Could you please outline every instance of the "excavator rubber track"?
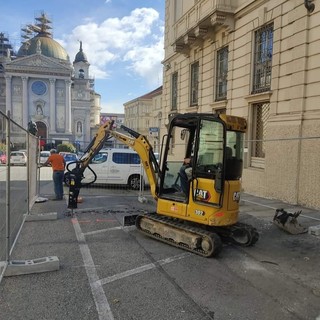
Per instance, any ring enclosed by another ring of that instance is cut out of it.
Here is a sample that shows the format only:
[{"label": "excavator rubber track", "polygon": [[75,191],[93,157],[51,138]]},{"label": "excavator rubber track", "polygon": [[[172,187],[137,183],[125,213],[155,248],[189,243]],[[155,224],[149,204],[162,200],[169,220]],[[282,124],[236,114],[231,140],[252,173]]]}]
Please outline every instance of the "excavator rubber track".
[{"label": "excavator rubber track", "polygon": [[207,258],[216,256],[222,251],[222,242],[226,242],[241,246],[250,246],[255,244],[259,240],[259,235],[256,229],[252,226],[247,224],[241,223],[226,227],[206,227],[210,229],[207,229],[195,226],[191,224],[185,223],[185,221],[164,216],[153,213],[148,213],[136,216],[135,221],[136,228],[147,236],[168,244],[194,253]]},{"label": "excavator rubber track", "polygon": [[185,224],[180,220],[159,215],[155,213],[147,213],[149,214],[138,215],[136,219],[135,224],[138,230],[150,237],[168,244],[194,253],[204,257],[210,257],[217,256],[220,252],[222,248],[222,241],[217,233],[205,230],[201,228]]}]

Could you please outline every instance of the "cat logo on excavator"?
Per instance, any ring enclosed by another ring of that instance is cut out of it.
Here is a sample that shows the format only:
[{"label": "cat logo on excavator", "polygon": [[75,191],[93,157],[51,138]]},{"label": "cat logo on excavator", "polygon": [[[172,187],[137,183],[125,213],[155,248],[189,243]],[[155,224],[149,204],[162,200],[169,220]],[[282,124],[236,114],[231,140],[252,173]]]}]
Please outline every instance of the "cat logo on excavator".
[{"label": "cat logo on excavator", "polygon": [[209,191],[200,189],[196,189],[195,192],[195,196],[197,200],[204,201],[209,201],[211,197],[211,195]]}]

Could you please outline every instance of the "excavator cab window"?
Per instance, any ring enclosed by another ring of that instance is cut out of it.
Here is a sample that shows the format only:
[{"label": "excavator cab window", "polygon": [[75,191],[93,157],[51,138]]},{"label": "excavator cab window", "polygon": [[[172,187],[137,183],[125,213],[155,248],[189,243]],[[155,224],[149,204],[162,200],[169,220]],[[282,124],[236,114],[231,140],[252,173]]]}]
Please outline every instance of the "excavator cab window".
[{"label": "excavator cab window", "polygon": [[190,132],[188,128],[177,126],[171,128],[170,134],[168,137],[166,155],[166,160],[163,164],[161,184],[161,193],[163,197],[171,199],[185,201],[186,195],[182,191],[181,186],[181,182],[179,172],[184,160],[187,156],[190,151],[188,151],[189,142],[191,138]]},{"label": "excavator cab window", "polygon": [[[223,123],[207,119],[202,119],[201,124],[199,128],[197,158],[196,166],[195,168],[196,172],[195,177],[200,178],[214,180],[214,187],[216,194],[223,194],[224,178],[224,154],[225,128]],[[220,204],[220,197],[218,197]]]},{"label": "excavator cab window", "polygon": [[222,170],[223,165],[224,149],[224,127],[222,123],[204,119],[201,122],[198,138],[198,147],[196,167],[196,176],[199,177],[211,179],[215,179],[217,173]]},{"label": "excavator cab window", "polygon": [[217,179],[217,175],[223,175],[225,180],[236,180],[241,179],[243,163],[243,133],[241,132],[225,130],[223,124],[219,122],[214,122],[206,120],[202,120],[201,124],[201,128],[199,132],[199,139],[197,163],[196,167],[197,177],[200,177],[212,179]]},{"label": "excavator cab window", "polygon": [[227,180],[236,180],[240,179],[242,175],[243,161],[243,133],[234,131],[227,131],[226,149],[225,162],[226,163],[225,178]]}]

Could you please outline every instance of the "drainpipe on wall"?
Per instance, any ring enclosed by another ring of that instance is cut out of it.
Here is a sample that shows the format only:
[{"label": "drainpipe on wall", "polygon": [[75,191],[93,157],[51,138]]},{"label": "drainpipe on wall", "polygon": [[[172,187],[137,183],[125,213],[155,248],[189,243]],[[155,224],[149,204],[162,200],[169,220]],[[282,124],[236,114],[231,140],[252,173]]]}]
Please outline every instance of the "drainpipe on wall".
[{"label": "drainpipe on wall", "polygon": [[314,11],[315,7],[314,3],[312,3],[312,0],[304,0],[304,5],[308,12],[308,13],[312,13]]},{"label": "drainpipe on wall", "polygon": [[[306,109],[306,94],[307,72],[308,67],[309,49],[309,36],[310,24],[310,20],[308,15],[306,15],[305,19],[307,19],[306,24],[306,28],[307,32],[305,42],[304,42],[306,49],[306,53],[304,58],[303,79],[304,86],[303,87],[303,97],[302,116],[300,122],[299,134],[298,149],[298,157],[299,157],[297,162],[296,189],[296,202],[298,205],[299,201],[300,187],[301,165],[302,160],[301,159],[302,155],[301,153],[302,147],[302,143],[303,127],[303,115]],[[308,5],[310,9],[314,10],[314,4],[309,2],[311,2],[312,1],[305,0],[305,5],[308,10],[307,5]]]}]

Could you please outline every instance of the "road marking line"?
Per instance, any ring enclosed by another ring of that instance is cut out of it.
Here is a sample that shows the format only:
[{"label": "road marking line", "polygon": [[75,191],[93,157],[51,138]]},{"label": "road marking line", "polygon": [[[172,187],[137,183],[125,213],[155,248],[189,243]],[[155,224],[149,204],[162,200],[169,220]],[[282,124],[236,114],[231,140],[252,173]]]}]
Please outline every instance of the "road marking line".
[{"label": "road marking line", "polygon": [[133,230],[137,227],[133,226],[128,226],[122,227],[124,226],[120,226],[116,227],[113,227],[99,230],[91,231],[84,233],[85,236],[89,235],[93,235],[110,231],[118,230],[122,230],[127,231]]},{"label": "road marking line", "polygon": [[90,235],[92,235],[106,232],[114,230],[120,230],[124,227],[119,226],[117,227],[109,228],[105,229],[97,230],[84,233],[85,236]]},{"label": "road marking line", "polygon": [[116,222],[119,220],[113,219],[96,219],[96,222]]},{"label": "road marking line", "polygon": [[112,314],[110,306],[105,294],[104,290],[99,281],[95,265],[91,255],[90,250],[85,240],[85,237],[78,222],[77,218],[73,218],[72,220],[75,232],[79,245],[80,250],[91,289],[94,301],[98,312],[99,320],[114,320],[113,314]]},{"label": "road marking line", "polygon": [[[256,202],[248,200],[242,199],[245,203],[246,202],[256,205],[263,207],[264,207],[276,210],[277,208],[267,205],[266,205]],[[312,220],[320,221],[320,219],[318,218],[313,217],[302,214],[300,214],[301,217],[308,218]],[[317,211],[316,213],[318,213]]]},{"label": "road marking line", "polygon": [[101,210],[105,211],[106,210],[105,207],[91,207],[87,208],[78,208],[74,209],[74,213],[86,211],[96,211]]},{"label": "road marking line", "polygon": [[165,259],[159,260],[154,263],[147,264],[137,268],[129,270],[126,271],[103,279],[98,280],[99,284],[103,285],[106,284],[131,276],[135,274],[141,273],[148,270],[156,268],[158,264],[159,265],[161,266],[181,259],[188,257],[192,255],[191,253],[182,253],[182,254],[171,257]]}]

